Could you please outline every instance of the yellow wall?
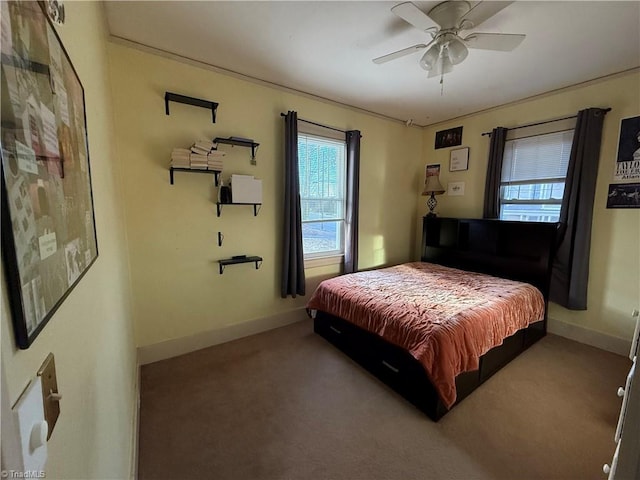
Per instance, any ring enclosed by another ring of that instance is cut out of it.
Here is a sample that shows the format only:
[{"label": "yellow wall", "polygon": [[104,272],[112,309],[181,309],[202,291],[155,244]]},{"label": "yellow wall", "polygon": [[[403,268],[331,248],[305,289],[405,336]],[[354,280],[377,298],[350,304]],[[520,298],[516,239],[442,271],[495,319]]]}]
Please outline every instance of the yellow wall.
[{"label": "yellow wall", "polygon": [[[282,223],[283,153],[283,120],[279,113],[295,109],[300,117],[343,129],[362,130],[360,217],[360,268],[407,261],[413,257],[416,212],[415,197],[419,179],[414,167],[420,158],[422,136],[420,130],[320,101],[243,80],[117,44],[109,47],[119,158],[122,166],[127,228],[129,241],[137,346],[144,346],[214,330],[302,307],[311,292],[294,300],[280,298],[280,245]],[[175,185],[170,186],[168,171],[170,153],[173,147],[188,147],[199,138],[227,137],[232,136],[251,137],[260,143],[256,166],[250,165],[248,148],[221,146],[226,152],[224,178],[233,173],[250,174],[263,180],[263,207],[256,218],[250,207],[225,207],[219,219],[215,212],[215,192],[210,175],[176,172]],[[164,115],[164,91],[178,93],[219,102],[217,123],[212,125],[210,112],[204,109],[176,103],[170,103],[171,115]],[[227,267],[223,275],[219,275],[217,260],[237,254],[261,255],[265,261],[257,272],[250,264]],[[314,285],[319,277],[338,270],[325,267],[307,270],[308,286]],[[225,237],[223,247],[217,247],[217,231],[222,231]]]},{"label": "yellow wall", "polygon": [[[620,119],[640,114],[640,73],[634,72],[554,93],[429,127],[424,130],[423,153],[419,169],[423,172],[425,163],[441,163],[441,180],[444,186],[451,181],[465,181],[465,195],[460,197],[439,196],[438,210],[440,215],[475,218],[482,217],[483,199],[490,137],[480,135],[498,126],[510,127],[574,114],[587,107],[612,107],[605,118],[595,202],[591,251],[588,305],[588,311],[570,311],[552,303],[548,314],[552,319],[616,337],[630,339],[634,331],[630,313],[640,305],[640,209],[605,209],[608,185],[613,182],[613,178]],[[450,149],[433,149],[435,131],[463,125],[463,145],[470,147],[469,171],[448,172]],[[423,196],[419,199],[419,216],[427,213]]]},{"label": "yellow wall", "polygon": [[29,349],[22,351],[15,349],[4,278],[2,284],[2,367],[6,376],[10,402],[14,402],[50,351],[55,355],[59,390],[62,395],[61,413],[48,445],[47,478],[128,478],[131,470],[133,424],[134,417],[136,369],[130,308],[130,291],[119,175],[115,165],[111,100],[109,85],[106,33],[102,4],[91,2],[66,2],[67,23],[58,30],[85,89],[89,144],[99,250],[99,257]]}]

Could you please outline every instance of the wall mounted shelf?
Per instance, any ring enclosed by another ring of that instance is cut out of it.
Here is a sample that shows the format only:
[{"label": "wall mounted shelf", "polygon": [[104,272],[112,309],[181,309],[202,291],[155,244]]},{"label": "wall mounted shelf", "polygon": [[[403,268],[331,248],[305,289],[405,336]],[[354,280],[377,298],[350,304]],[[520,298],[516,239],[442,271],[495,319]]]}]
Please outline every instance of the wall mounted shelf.
[{"label": "wall mounted shelf", "polygon": [[200,107],[210,109],[212,113],[212,122],[216,124],[216,116],[217,108],[219,104],[215,102],[196,98],[174,93],[170,92],[165,92],[165,107],[166,115],[170,115],[169,106],[169,102],[171,101]]},{"label": "wall mounted shelf", "polygon": [[254,216],[257,216],[258,213],[262,204],[260,203],[226,203],[216,202],[217,210],[217,216],[220,217],[221,215],[222,207],[224,206],[241,205],[252,205],[254,210]]},{"label": "wall mounted shelf", "polygon": [[245,257],[230,258],[222,259],[218,261],[219,265],[219,273],[222,275],[226,266],[244,263],[255,263],[255,268],[258,270],[262,263],[263,258],[259,256],[243,256]]},{"label": "wall mounted shelf", "polygon": [[186,168],[174,167],[170,167],[169,171],[170,175],[170,184],[173,185],[174,183],[174,172],[177,171],[181,172],[202,173],[206,173],[214,175],[215,186],[218,186],[221,172],[213,170],[196,169]]},{"label": "wall mounted shelf", "polygon": [[213,141],[215,143],[222,144],[226,144],[234,146],[238,146],[251,148],[251,164],[256,165],[256,153],[259,146],[259,143],[247,140],[237,139],[233,137],[225,138],[216,137]]}]

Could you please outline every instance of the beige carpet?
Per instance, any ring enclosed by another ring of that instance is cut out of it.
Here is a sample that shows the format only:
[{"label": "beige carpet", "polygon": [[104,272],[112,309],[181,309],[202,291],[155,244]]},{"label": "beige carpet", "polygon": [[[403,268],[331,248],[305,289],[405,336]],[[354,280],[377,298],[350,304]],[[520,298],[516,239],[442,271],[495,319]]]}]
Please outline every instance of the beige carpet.
[{"label": "beige carpet", "polygon": [[602,465],[611,460],[614,448],[613,437],[620,405],[615,389],[623,383],[630,364],[628,359],[555,336],[548,336],[510,363],[436,424],[316,334],[310,320],[143,367],[139,449],[139,479],[349,479],[603,479]]}]

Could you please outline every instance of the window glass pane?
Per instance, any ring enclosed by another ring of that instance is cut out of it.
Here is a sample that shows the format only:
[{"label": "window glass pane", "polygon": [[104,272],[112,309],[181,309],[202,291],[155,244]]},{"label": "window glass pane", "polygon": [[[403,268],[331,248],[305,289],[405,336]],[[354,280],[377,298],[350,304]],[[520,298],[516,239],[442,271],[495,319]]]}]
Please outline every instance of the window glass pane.
[{"label": "window glass pane", "polygon": [[305,254],[314,254],[326,252],[335,252],[337,253],[342,251],[342,222],[338,221],[333,221],[329,222],[325,222],[303,223],[302,227],[303,233],[303,250]]},{"label": "window glass pane", "polygon": [[300,192],[301,197],[310,199],[319,198],[329,198],[344,199],[344,153],[345,149],[344,142],[340,142],[302,135],[299,135],[298,144],[299,170]]},{"label": "window glass pane", "polygon": [[502,186],[500,195],[501,201],[516,200],[547,200],[551,199],[556,200],[562,200],[565,183],[563,182],[555,182],[553,183],[546,183],[524,184]]},{"label": "window glass pane", "polygon": [[345,142],[306,134],[298,134],[298,150],[301,209],[303,225],[303,248],[305,255],[315,255],[324,253],[339,254],[343,252],[343,242],[342,227],[345,216],[345,197],[346,185]]},{"label": "window glass pane", "polygon": [[524,205],[502,204],[500,211],[500,218],[503,220],[526,221],[551,222],[557,222],[559,219],[560,210],[561,206],[558,204],[528,204]]},{"label": "window glass pane", "polygon": [[564,194],[565,186],[565,182],[559,182],[551,184],[551,192],[549,198],[558,199],[558,200],[562,200]]},{"label": "window glass pane", "polygon": [[336,200],[312,200],[301,198],[302,222],[329,219],[338,220],[343,220],[343,213],[342,208],[343,202]]},{"label": "window glass pane", "polygon": [[501,179],[500,198],[500,218],[506,220],[554,222],[558,221],[565,185],[565,180],[571,150],[574,130],[563,131],[508,140],[505,144]]}]

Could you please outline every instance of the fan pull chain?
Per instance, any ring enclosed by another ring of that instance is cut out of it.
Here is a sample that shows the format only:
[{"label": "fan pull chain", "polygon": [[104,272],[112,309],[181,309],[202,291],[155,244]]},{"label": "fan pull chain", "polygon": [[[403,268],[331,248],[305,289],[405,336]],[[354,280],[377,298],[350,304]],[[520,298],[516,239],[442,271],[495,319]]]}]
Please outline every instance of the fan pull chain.
[{"label": "fan pull chain", "polygon": [[443,81],[444,75],[442,72],[440,81],[441,91],[441,96],[443,96],[443,90],[444,86]]}]

